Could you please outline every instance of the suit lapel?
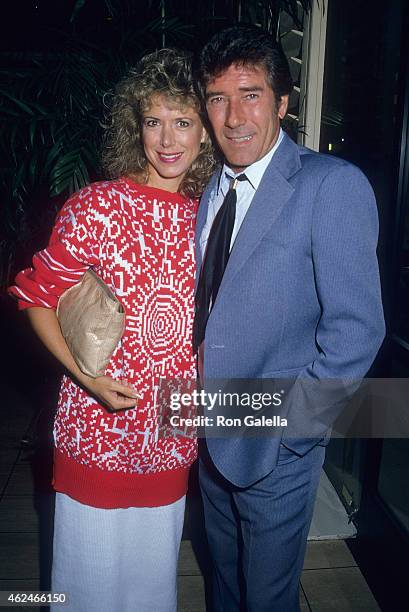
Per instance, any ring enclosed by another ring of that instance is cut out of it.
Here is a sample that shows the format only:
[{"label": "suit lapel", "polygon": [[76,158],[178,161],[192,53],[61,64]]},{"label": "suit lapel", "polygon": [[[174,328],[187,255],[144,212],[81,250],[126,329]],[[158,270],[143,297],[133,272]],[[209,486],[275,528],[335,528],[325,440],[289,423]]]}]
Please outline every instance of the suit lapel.
[{"label": "suit lapel", "polygon": [[[196,222],[195,236],[196,248],[196,260],[197,270],[200,270],[202,262],[200,247],[200,238],[202,231],[207,219],[208,208],[218,181],[220,173],[220,168],[218,168],[212,176],[205,190],[202,195],[199,206]],[[196,284],[197,285],[199,274],[196,274]]]},{"label": "suit lapel", "polygon": [[223,292],[255,249],[265,234],[277,218],[294,191],[287,179],[294,175],[301,167],[300,157],[297,145],[286,135],[281,144],[274,155],[264,174],[239,231],[228,262],[219,291],[219,295]]}]

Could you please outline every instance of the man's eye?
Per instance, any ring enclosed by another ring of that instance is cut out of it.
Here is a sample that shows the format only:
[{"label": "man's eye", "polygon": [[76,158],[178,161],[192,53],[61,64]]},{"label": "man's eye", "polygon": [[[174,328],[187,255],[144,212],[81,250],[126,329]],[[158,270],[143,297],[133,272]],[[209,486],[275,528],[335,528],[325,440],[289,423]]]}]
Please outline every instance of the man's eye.
[{"label": "man's eye", "polygon": [[218,96],[209,99],[210,104],[215,105],[222,103],[224,99],[220,96]]},{"label": "man's eye", "polygon": [[249,93],[246,97],[246,99],[253,100],[257,99],[259,97],[258,94],[253,93]]}]

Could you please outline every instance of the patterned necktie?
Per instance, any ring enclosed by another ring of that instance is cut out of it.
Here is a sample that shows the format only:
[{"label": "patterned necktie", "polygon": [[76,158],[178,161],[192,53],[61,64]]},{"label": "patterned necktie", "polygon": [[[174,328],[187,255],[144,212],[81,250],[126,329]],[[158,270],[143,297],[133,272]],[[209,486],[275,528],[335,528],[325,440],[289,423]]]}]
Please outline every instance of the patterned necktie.
[{"label": "patterned necktie", "polygon": [[195,301],[195,315],[193,327],[193,350],[195,355],[205,336],[206,326],[210,310],[210,305],[214,306],[230,253],[230,245],[235,219],[237,195],[236,190],[237,182],[247,180],[246,174],[242,174],[233,179],[228,192],[214,220],[209,234],[206,251],[202,265]]}]

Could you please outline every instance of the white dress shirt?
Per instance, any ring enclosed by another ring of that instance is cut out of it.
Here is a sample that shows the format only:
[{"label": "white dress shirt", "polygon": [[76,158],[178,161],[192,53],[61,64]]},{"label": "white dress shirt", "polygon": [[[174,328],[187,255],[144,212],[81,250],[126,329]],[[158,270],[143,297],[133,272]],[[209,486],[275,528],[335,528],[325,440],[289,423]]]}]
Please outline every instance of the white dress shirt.
[{"label": "white dress shirt", "polygon": [[[233,245],[252,200],[264,173],[274,154],[278,148],[284,136],[282,129],[280,128],[278,139],[270,151],[263,157],[246,168],[244,172],[248,181],[239,181],[236,187],[237,195],[236,212],[235,221],[230,244],[230,251]],[[232,180],[242,172],[235,174],[225,163],[222,168],[216,190],[211,194],[208,209],[206,222],[203,228],[200,238],[200,248],[203,259],[205,251],[212,224],[218,211],[222,204],[231,184]]]}]

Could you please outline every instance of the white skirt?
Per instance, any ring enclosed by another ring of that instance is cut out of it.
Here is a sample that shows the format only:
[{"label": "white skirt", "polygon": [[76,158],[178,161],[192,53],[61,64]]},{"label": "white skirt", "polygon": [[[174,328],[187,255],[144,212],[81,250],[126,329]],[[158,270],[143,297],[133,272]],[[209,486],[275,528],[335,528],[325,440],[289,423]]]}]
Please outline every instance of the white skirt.
[{"label": "white skirt", "polygon": [[177,593],[176,586],[178,557],[183,526],[185,503],[185,496],[170,505],[151,508],[101,509],[84,505],[61,493],[56,493],[52,578],[52,593],[67,593],[67,605],[50,607],[51,612],[146,612],[175,612],[177,608]]}]

